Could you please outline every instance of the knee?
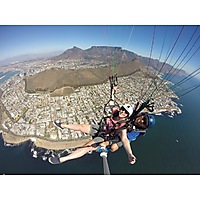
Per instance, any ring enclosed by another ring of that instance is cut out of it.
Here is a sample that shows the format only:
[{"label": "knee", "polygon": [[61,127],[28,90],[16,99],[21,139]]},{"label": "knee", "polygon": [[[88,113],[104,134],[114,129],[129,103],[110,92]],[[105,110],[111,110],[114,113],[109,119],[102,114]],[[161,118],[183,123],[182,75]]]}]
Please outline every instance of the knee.
[{"label": "knee", "polygon": [[109,145],[109,141],[105,141],[101,143],[101,146],[103,146],[107,147]]},{"label": "knee", "polygon": [[90,153],[95,150],[97,150],[92,146],[83,146],[83,148],[85,152],[86,153],[90,152]]},{"label": "knee", "polygon": [[111,152],[113,152],[117,151],[119,147],[118,148],[117,144],[112,144],[111,147]]},{"label": "knee", "polygon": [[90,130],[90,125],[88,124],[80,124],[79,128],[80,126],[79,131],[83,132],[87,134],[89,134]]}]

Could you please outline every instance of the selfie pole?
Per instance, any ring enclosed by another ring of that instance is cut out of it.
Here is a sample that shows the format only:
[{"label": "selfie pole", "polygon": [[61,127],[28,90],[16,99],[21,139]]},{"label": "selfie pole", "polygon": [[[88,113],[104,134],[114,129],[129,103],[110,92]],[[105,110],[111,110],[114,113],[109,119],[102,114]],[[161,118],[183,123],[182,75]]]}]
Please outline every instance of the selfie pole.
[{"label": "selfie pole", "polygon": [[104,175],[110,175],[109,164],[108,166],[107,156],[107,152],[105,148],[106,147],[101,147],[102,152],[100,154],[101,158],[102,156],[103,162]]}]

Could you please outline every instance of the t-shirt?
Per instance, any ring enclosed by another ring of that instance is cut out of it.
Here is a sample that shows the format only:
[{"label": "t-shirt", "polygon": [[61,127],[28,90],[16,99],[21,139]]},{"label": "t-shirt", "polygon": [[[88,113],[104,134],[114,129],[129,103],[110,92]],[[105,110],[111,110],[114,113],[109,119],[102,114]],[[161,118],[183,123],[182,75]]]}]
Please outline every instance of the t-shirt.
[{"label": "t-shirt", "polygon": [[141,133],[136,131],[132,131],[127,133],[127,138],[128,138],[130,142],[136,140],[136,139],[140,134]]}]

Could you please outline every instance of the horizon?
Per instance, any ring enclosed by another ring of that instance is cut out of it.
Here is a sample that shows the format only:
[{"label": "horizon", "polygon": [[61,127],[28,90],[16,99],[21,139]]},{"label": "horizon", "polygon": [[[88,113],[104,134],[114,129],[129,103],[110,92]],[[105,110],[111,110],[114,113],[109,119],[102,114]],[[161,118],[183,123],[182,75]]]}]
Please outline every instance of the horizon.
[{"label": "horizon", "polygon": [[[93,47],[106,47],[117,48],[121,48],[123,50],[128,51],[134,53],[136,52],[134,52],[130,50],[122,48],[124,47],[118,46],[100,45],[93,45],[84,49],[78,46],[73,46],[67,49],[59,50],[50,51],[48,52],[34,53],[18,55],[13,57],[6,58],[2,60],[0,60],[0,67],[4,65],[8,65],[13,63],[14,62],[22,62],[31,60],[35,60],[45,58],[43,59],[51,58],[55,56],[58,56],[62,54],[66,51],[70,49],[77,48],[81,49],[82,50],[87,50],[92,48]],[[192,73],[186,70],[182,70],[185,71],[187,74]],[[199,80],[200,80],[200,76],[194,76]],[[154,58],[152,56],[151,59],[158,60],[158,58]],[[139,56],[146,57],[144,56],[143,56],[136,53],[138,56]],[[165,62],[163,61],[158,61],[163,63]],[[151,58],[150,57],[146,56],[147,58]],[[168,63],[166,62],[166,64],[170,64]]]},{"label": "horizon", "polygon": [[[163,63],[170,52],[171,54],[166,62],[171,65],[178,64],[177,59],[181,59],[186,56],[185,60],[189,59],[191,55],[192,57],[186,65],[188,71],[194,70],[198,66],[200,54],[199,49],[200,43],[198,40],[200,36],[200,31],[198,26],[188,25],[184,26],[176,25],[6,25],[0,25],[0,31],[1,35],[0,40],[1,45],[0,50],[0,61],[12,57],[25,55],[46,53],[56,51],[64,51],[73,47],[76,46],[84,50],[94,46],[112,46],[121,47],[122,49],[130,51],[145,57],[150,57],[154,59],[158,59]],[[181,52],[185,49],[185,52],[180,56]],[[185,54],[190,50],[189,55]],[[191,51],[192,45],[195,45]]]}]

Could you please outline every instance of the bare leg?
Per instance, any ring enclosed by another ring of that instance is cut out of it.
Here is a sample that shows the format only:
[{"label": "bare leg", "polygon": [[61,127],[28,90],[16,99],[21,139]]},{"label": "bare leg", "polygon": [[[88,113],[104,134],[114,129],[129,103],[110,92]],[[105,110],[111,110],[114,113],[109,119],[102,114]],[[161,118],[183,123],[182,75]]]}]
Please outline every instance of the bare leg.
[{"label": "bare leg", "polygon": [[76,150],[70,154],[64,157],[61,157],[59,158],[60,162],[64,162],[69,160],[76,159],[83,156],[88,152],[92,150],[94,150],[94,148],[92,147],[82,147],[84,148],[80,148]]},{"label": "bare leg", "polygon": [[115,143],[111,145],[111,152],[114,152],[118,150],[119,148],[117,144]]},{"label": "bare leg", "polygon": [[69,160],[76,159],[83,156],[90,151],[93,151],[97,149],[97,147],[89,146],[94,144],[94,141],[91,141],[85,145],[85,147],[80,148],[76,150],[70,154],[66,156],[62,157],[59,158],[60,162],[64,162]]},{"label": "bare leg", "polygon": [[[111,152],[114,152],[118,150],[119,148],[117,144],[115,143],[111,145],[111,150],[110,148]],[[99,145],[107,147],[109,145],[109,141],[106,141],[102,143]]]},{"label": "bare leg", "polygon": [[67,124],[69,125],[65,124],[60,125],[63,127],[61,128],[67,128],[71,130],[85,132],[83,133],[89,134],[90,130],[90,124]]}]

